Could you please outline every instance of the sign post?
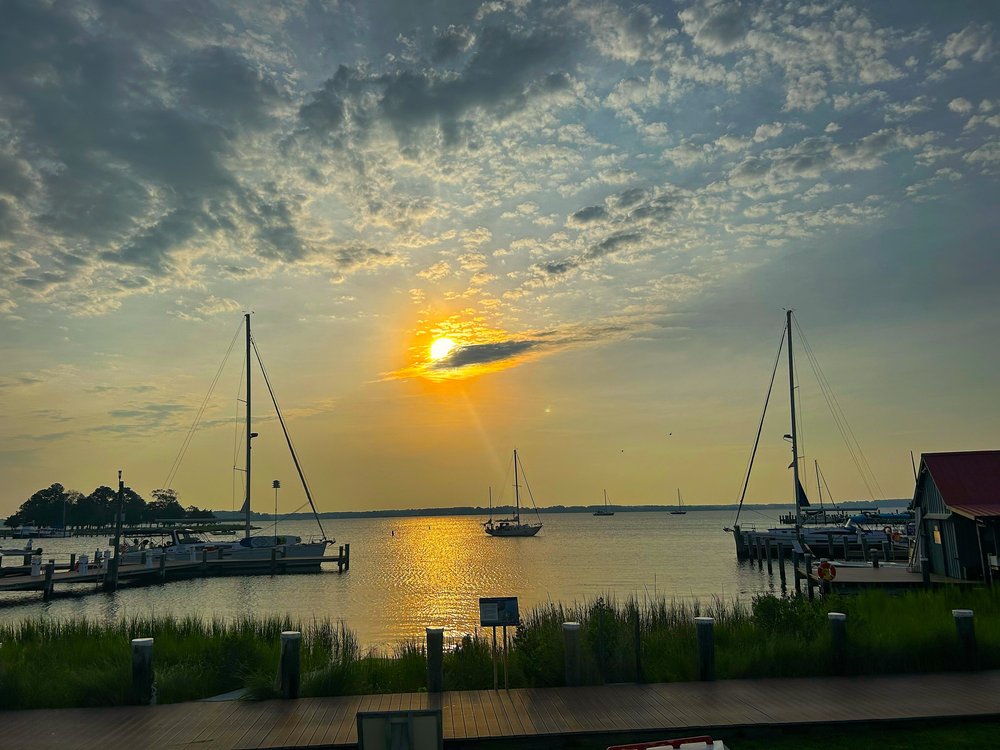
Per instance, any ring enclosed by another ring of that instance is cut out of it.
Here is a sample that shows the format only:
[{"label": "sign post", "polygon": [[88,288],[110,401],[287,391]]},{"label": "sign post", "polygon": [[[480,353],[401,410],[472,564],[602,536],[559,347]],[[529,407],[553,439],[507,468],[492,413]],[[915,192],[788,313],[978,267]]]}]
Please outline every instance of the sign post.
[{"label": "sign post", "polygon": [[484,597],[479,599],[480,617],[480,627],[490,627],[492,631],[492,656],[494,683],[494,690],[498,689],[497,660],[497,647],[496,628],[501,626],[503,639],[503,665],[505,690],[509,687],[507,651],[508,647],[507,626],[516,626],[520,625],[517,597]]}]

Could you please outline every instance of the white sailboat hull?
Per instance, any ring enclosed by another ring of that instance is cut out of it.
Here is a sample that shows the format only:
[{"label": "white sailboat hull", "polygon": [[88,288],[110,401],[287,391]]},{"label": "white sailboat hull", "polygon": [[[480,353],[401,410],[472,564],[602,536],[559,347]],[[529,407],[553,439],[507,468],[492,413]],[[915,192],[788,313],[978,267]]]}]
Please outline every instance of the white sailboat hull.
[{"label": "white sailboat hull", "polygon": [[491,536],[502,537],[528,537],[536,535],[542,527],[542,524],[524,524],[512,522],[501,522],[493,524],[488,524],[484,526],[485,532]]}]

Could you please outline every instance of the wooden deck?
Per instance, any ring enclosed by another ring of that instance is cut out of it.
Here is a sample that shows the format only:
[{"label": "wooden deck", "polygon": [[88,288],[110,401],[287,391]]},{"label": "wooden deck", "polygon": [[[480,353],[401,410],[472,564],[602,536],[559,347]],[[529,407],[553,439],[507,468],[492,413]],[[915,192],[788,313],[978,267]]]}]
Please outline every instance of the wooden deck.
[{"label": "wooden deck", "polygon": [[567,688],[450,692],[438,695],[416,693],[258,702],[224,701],[175,704],[164,706],[0,712],[0,746],[38,749],[71,747],[90,750],[181,748],[213,750],[253,748],[311,748],[352,746],[356,741],[356,714],[360,711],[442,708],[445,740],[459,746],[462,741],[588,735],[613,741],[616,736],[655,733],[665,736],[685,736],[706,731],[724,737],[727,730],[750,726],[782,726],[989,716],[1000,715],[1000,671],[859,678],[777,679]]}]

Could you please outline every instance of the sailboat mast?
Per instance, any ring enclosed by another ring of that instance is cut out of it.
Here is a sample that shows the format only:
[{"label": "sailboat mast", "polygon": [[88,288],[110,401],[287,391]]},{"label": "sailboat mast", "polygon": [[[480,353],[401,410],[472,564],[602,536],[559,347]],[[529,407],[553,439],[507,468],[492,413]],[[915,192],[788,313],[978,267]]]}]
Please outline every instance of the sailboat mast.
[{"label": "sailboat mast", "polygon": [[820,479],[820,474],[818,464],[818,460],[814,460],[815,472],[816,474],[817,490],[819,494],[819,501],[821,510],[823,506],[822,485]]},{"label": "sailboat mast", "polygon": [[519,495],[518,472],[518,465],[516,448],[513,453],[514,456],[514,478],[515,500],[515,511],[514,518],[517,523],[519,523]]},{"label": "sailboat mast", "polygon": [[253,435],[251,429],[251,382],[252,382],[250,313],[245,313],[246,361],[247,384],[246,389],[246,446],[245,475],[245,501],[244,505],[245,515],[245,537],[249,538],[251,534],[251,440]]},{"label": "sailboat mast", "polygon": [[788,309],[786,315],[790,400],[791,436],[793,479],[793,494],[795,507],[797,536],[800,536],[801,524],[801,509],[799,491],[800,486],[797,447],[797,424],[795,406],[795,384],[792,339],[792,310]]}]

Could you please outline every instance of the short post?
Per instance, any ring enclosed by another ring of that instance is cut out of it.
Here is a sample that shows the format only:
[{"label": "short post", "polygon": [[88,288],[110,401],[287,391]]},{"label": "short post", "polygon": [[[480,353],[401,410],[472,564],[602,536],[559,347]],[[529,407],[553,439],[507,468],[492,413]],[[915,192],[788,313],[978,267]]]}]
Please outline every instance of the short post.
[{"label": "short post", "polygon": [[344,570],[349,572],[350,566],[350,544],[347,542],[344,546]]},{"label": "short post", "polygon": [[562,625],[564,641],[565,663],[565,681],[567,686],[575,686],[580,684],[580,656],[581,652],[580,635],[580,622],[564,622]]},{"label": "short post", "polygon": [[[69,570],[71,571],[75,570],[76,564],[76,553],[71,553],[69,563]],[[2,564],[2,557],[0,557],[0,564]]]},{"label": "short post", "polygon": [[338,568],[338,573],[342,573],[344,568],[344,546],[340,545],[338,548],[338,558],[337,562]]},{"label": "short post", "polygon": [[41,574],[41,558],[36,556],[31,558],[31,569],[30,573],[32,577],[39,577]]},{"label": "short post", "polygon": [[150,705],[153,701],[153,690],[154,676],[152,659],[154,638],[137,638],[131,640],[132,654],[132,702],[141,705]]},{"label": "short post", "polygon": [[878,569],[879,567],[881,554],[879,549],[873,547],[870,551],[870,556],[873,568]]},{"label": "short post", "polygon": [[79,573],[85,575],[88,573],[89,563],[88,555],[85,553],[81,553],[79,561]]},{"label": "short post", "polygon": [[279,668],[280,674],[280,688],[282,697],[286,699],[293,699],[298,698],[300,681],[300,666],[301,632],[297,631],[282,631],[280,637],[281,641],[280,662]]},{"label": "short post", "polygon": [[695,623],[698,647],[699,679],[703,681],[709,681],[714,680],[715,674],[714,627],[714,617],[695,617]]},{"label": "short post", "polygon": [[427,685],[428,693],[439,693],[443,691],[443,645],[444,627],[426,627],[427,658]]},{"label": "short post", "polygon": [[780,540],[777,544],[777,560],[781,584],[783,588],[786,586],[786,580],[785,559],[784,546]]},{"label": "short post", "polygon": [[931,582],[931,577],[930,563],[928,557],[921,557],[920,561],[920,565],[922,577],[922,582],[925,587],[929,587]]},{"label": "short post", "polygon": [[43,596],[43,600],[50,600],[53,590],[53,579],[55,564],[54,559],[50,559],[46,565],[44,573]]},{"label": "short post", "polygon": [[793,547],[792,554],[794,584],[796,595],[801,595],[801,581],[799,573],[800,554]]},{"label": "short post", "polygon": [[808,600],[813,601],[815,596],[814,587],[814,582],[812,578],[812,555],[807,552],[804,556],[804,563]]},{"label": "short post", "polygon": [[965,669],[971,670],[976,668],[977,645],[974,627],[974,611],[967,609],[953,609],[952,612],[955,622],[963,660],[963,665]]},{"label": "short post", "polygon": [[766,542],[766,559],[768,575],[773,577],[772,554],[773,542],[769,538]]},{"label": "short post", "polygon": [[844,674],[846,666],[846,614],[838,612],[828,612],[828,619],[830,623],[831,631],[831,663],[832,669],[835,674]]}]

